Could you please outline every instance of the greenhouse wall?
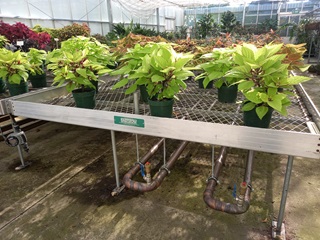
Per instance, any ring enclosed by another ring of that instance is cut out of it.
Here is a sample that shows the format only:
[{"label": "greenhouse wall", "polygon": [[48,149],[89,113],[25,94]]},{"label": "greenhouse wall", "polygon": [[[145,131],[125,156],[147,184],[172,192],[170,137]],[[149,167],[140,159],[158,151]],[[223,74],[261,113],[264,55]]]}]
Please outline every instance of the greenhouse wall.
[{"label": "greenhouse wall", "polygon": [[[263,22],[269,19],[273,19],[278,21],[278,26],[283,25],[289,23],[298,23],[304,18],[306,14],[320,7],[319,5],[320,3],[316,1],[303,1],[291,2],[269,1],[256,1],[249,4],[245,5],[234,6],[226,4],[213,5],[205,7],[189,8],[185,9],[185,21],[187,26],[193,27],[198,20],[205,14],[212,14],[215,22],[220,23],[222,14],[227,11],[231,11],[242,26],[253,26]],[[288,27],[283,30],[280,33],[281,36],[288,36],[289,34],[290,27]]]},{"label": "greenhouse wall", "polygon": [[88,23],[92,34],[99,34],[106,35],[111,29],[113,23],[124,23],[128,26],[131,22],[138,23],[144,27],[161,31],[174,31],[178,27],[184,25],[184,9],[176,7],[160,7],[157,12],[156,8],[151,15],[141,17],[133,14],[118,3],[110,0],[28,0],[0,0],[0,20],[12,24],[18,22],[24,23],[30,27],[37,25],[50,28],[60,28],[73,23]]}]

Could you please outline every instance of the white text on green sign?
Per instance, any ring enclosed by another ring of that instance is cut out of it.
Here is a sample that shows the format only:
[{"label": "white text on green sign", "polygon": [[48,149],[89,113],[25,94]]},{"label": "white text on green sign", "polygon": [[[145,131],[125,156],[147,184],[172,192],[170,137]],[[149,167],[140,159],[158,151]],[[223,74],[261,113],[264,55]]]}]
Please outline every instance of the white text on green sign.
[{"label": "white text on green sign", "polygon": [[144,123],[144,119],[132,118],[116,116],[114,116],[114,123],[117,124],[129,126],[138,127],[144,128],[145,127]]}]

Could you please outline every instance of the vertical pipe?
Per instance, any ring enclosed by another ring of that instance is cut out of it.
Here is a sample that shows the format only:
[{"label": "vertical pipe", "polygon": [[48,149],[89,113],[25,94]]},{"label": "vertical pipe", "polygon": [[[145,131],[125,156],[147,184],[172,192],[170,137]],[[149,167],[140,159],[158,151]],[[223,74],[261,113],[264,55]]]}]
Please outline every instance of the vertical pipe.
[{"label": "vertical pipe", "polygon": [[211,158],[212,162],[212,177],[214,177],[214,145],[212,145],[212,154]]},{"label": "vertical pipe", "polygon": [[102,23],[103,22],[102,15],[102,8],[103,10],[102,6],[103,6],[101,3],[99,10],[100,19],[100,23],[101,35],[103,35],[103,36],[107,34],[104,34]]},{"label": "vertical pipe", "polygon": [[134,99],[134,104],[135,114],[139,114],[139,96],[138,91],[135,91],[133,95]]},{"label": "vertical pipe", "polygon": [[160,17],[159,8],[156,9],[157,24],[157,31],[159,34],[160,30]]},{"label": "vertical pipe", "polygon": [[166,140],[164,137],[163,148],[163,166],[166,166]]},{"label": "vertical pipe", "polygon": [[277,22],[278,28],[280,25],[280,19],[281,21],[280,16],[281,10],[282,2],[280,2],[278,3],[277,16]]},{"label": "vertical pipe", "polygon": [[259,20],[259,15],[260,7],[260,3],[258,2],[257,8],[256,21],[256,28],[258,26]]},{"label": "vertical pipe", "polygon": [[[139,96],[138,91],[135,91],[133,95],[134,99],[134,104],[135,114],[139,114]],[[138,134],[135,134],[136,138],[136,150],[137,162],[139,162],[139,147],[138,138]]]},{"label": "vertical pipe", "polygon": [[115,133],[112,129],[111,132],[112,148],[113,151],[114,165],[115,172],[116,184],[118,188],[120,187],[119,172],[118,166],[118,162],[116,150],[116,146]]},{"label": "vertical pipe", "polygon": [[288,191],[290,179],[291,174],[292,170],[293,162],[293,156],[288,156],[288,158],[286,170],[284,182],[280,207],[279,213],[277,221],[277,227],[276,232],[279,233],[281,232],[281,228],[283,220],[285,208]]},{"label": "vertical pipe", "polygon": [[113,18],[112,9],[111,0],[107,0],[107,8],[109,23],[109,31],[110,33],[113,29]]},{"label": "vertical pipe", "polygon": [[26,166],[23,158],[23,155],[20,143],[17,147],[18,147],[18,151],[21,163],[21,167],[25,167]]},{"label": "vertical pipe", "polygon": [[243,5],[243,9],[242,20],[242,27],[244,27],[245,21],[245,17],[246,5],[246,1]]},{"label": "vertical pipe", "polygon": [[72,12],[72,8],[70,0],[68,1],[69,5],[68,3],[69,7],[70,17],[73,24],[74,21]]},{"label": "vertical pipe", "polygon": [[52,2],[53,1],[49,0],[49,3],[51,12],[51,16],[53,27],[53,28],[57,28],[56,27],[54,16]]},{"label": "vertical pipe", "polygon": [[136,159],[138,160],[136,160],[138,163],[140,158],[139,153],[139,145],[138,138],[138,134],[135,134],[136,140]]},{"label": "vertical pipe", "polygon": [[253,150],[249,150],[247,158],[245,177],[244,181],[248,184],[252,185],[251,184],[252,168],[253,164],[254,152]]},{"label": "vertical pipe", "polygon": [[33,28],[33,23],[31,14],[30,10],[29,1],[28,0],[26,1],[28,14],[30,22],[30,27]]}]

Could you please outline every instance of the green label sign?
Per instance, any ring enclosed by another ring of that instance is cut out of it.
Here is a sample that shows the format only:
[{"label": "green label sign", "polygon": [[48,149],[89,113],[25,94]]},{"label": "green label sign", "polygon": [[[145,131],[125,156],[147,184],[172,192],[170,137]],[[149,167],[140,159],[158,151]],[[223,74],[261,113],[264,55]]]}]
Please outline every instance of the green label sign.
[{"label": "green label sign", "polygon": [[144,128],[145,127],[144,120],[145,119],[130,118],[126,117],[114,116],[114,123],[117,124],[129,126],[138,127]]}]

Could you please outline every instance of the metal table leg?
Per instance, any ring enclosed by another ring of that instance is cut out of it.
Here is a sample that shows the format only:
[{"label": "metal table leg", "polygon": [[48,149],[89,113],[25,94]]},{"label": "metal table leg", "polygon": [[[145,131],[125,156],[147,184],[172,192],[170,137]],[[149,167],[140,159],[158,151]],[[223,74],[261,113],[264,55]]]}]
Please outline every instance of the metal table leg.
[{"label": "metal table leg", "polygon": [[292,156],[288,156],[288,158],[285,176],[282,194],[281,200],[279,213],[278,217],[277,222],[273,222],[273,227],[275,228],[275,232],[273,232],[273,235],[285,235],[284,227],[282,226],[283,224],[283,220],[284,216],[285,208],[288,192],[291,174],[292,172],[293,161],[294,157]]},{"label": "metal table leg", "polygon": [[124,188],[126,186],[120,186],[120,180],[119,173],[118,162],[116,148],[115,132],[112,129],[111,132],[111,136],[112,146],[114,162],[115,177],[116,181],[116,187],[111,193],[112,196],[118,195]]}]

